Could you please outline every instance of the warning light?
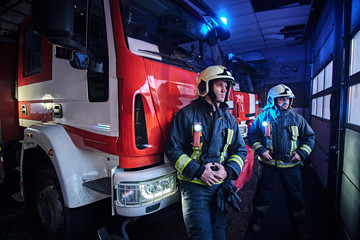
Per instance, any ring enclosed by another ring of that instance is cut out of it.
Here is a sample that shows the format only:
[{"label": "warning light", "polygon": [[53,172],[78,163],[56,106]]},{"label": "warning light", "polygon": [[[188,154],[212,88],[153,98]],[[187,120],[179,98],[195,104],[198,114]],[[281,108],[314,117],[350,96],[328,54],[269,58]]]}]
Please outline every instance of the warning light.
[{"label": "warning light", "polygon": [[221,21],[226,25],[227,25],[228,21],[226,17],[220,17]]},{"label": "warning light", "polygon": [[199,132],[203,129],[202,128],[201,124],[195,124],[194,126],[194,130],[195,132]]},{"label": "warning light", "polygon": [[193,130],[194,128],[193,139],[193,146],[196,147],[200,147],[201,145],[200,140],[201,138],[201,134],[202,128],[200,121],[199,123],[194,123]]}]

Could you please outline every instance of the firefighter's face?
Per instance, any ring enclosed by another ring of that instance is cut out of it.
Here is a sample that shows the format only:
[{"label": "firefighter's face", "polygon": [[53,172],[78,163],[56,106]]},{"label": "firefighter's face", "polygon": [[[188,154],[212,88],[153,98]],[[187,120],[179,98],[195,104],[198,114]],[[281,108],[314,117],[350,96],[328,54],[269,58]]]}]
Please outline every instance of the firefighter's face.
[{"label": "firefighter's face", "polygon": [[220,80],[215,82],[214,81],[213,88],[214,92],[216,96],[216,101],[217,103],[224,102],[225,100],[227,89],[227,84],[229,84],[225,81]]},{"label": "firefighter's face", "polygon": [[278,97],[280,98],[276,98],[276,103],[277,107],[285,110],[289,108],[289,104],[290,100],[289,97]]}]

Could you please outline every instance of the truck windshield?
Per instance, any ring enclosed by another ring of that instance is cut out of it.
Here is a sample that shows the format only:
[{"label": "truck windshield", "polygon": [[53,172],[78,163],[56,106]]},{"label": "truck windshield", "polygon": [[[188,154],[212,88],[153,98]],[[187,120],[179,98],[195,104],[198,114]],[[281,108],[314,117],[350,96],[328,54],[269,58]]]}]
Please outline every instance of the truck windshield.
[{"label": "truck windshield", "polygon": [[185,6],[181,6],[169,0],[155,0],[151,1],[135,0],[122,0],[122,7],[123,21],[129,49],[135,54],[149,58],[189,70],[199,72],[210,65],[217,64],[222,64],[221,51],[218,43],[210,26],[206,24],[201,16],[194,12],[187,11]]}]

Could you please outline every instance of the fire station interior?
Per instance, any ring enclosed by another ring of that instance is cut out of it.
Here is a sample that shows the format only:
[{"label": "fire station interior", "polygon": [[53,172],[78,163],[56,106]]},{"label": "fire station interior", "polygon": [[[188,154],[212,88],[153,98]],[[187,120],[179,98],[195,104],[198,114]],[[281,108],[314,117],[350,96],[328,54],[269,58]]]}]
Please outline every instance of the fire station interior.
[{"label": "fire station interior", "polygon": [[[356,240],[360,239],[360,113],[356,107],[360,102],[360,0],[235,0],[203,0],[224,23],[231,33],[230,38],[220,42],[224,56],[238,82],[240,90],[258,95],[259,115],[266,104],[269,89],[280,83],[287,85],[296,94],[291,111],[295,111],[304,117],[315,132],[316,137],[314,149],[301,168],[303,180],[303,190],[307,207],[306,226],[311,239],[343,239]],[[8,106],[17,108],[15,87],[16,82],[8,79],[16,79],[17,49],[19,38],[19,24],[31,11],[31,0],[0,0],[0,125],[0,143],[4,142],[5,134],[22,134],[10,131],[17,123],[17,119],[10,119],[10,115],[19,111]],[[264,231],[255,235],[249,230],[248,225],[251,214],[251,202],[256,187],[257,161],[255,157],[252,177],[240,192],[247,206],[243,206],[243,218],[235,218],[228,223],[233,231],[240,235],[228,239],[292,239],[286,230],[290,225],[287,219],[285,194],[279,185],[274,192],[269,214],[266,219]],[[39,229],[35,227],[21,229],[12,227],[16,214],[21,214],[23,210],[21,203],[15,203],[1,185],[0,239],[12,239],[25,235],[18,232],[28,232],[29,236]],[[183,233],[179,233],[179,238],[169,235],[159,239],[185,239]],[[2,91],[7,84],[11,84],[12,92]],[[4,128],[6,121],[11,121],[10,128]],[[134,239],[150,239],[145,237],[134,237]],[[11,173],[18,176],[18,172],[15,170]],[[239,234],[240,225],[245,225]]]}]

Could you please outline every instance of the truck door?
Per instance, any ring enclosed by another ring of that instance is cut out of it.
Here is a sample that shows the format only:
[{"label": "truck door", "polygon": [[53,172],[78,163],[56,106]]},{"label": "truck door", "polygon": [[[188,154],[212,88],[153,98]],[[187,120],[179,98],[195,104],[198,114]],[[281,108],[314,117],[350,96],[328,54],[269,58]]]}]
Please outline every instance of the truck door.
[{"label": "truck door", "polygon": [[[49,43],[47,39],[42,38],[33,32],[31,17],[26,18],[21,25],[20,35],[18,71],[19,91],[19,119],[22,126],[27,127],[36,122],[56,122],[64,125],[73,138],[81,139],[87,134],[86,138],[95,138],[93,134],[103,135],[102,140],[97,144],[90,146],[80,146],[80,141],[75,141],[79,147],[102,150],[111,153],[115,153],[114,146],[114,138],[119,135],[118,118],[118,103],[116,70],[114,64],[109,65],[109,58],[115,63],[115,53],[108,48],[114,49],[112,31],[107,31],[107,24],[111,24],[111,17],[109,13],[105,16],[105,9],[102,1],[91,1],[79,0],[74,2],[74,38],[86,47],[92,60],[90,66],[86,69],[78,62],[85,55],[78,51],[74,52]],[[53,108],[59,109],[58,114],[53,114]]]}]

